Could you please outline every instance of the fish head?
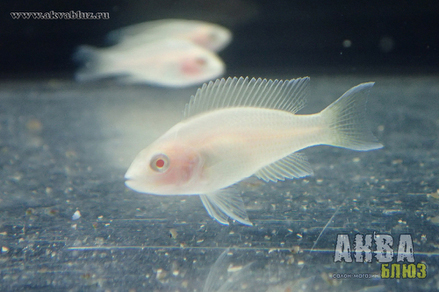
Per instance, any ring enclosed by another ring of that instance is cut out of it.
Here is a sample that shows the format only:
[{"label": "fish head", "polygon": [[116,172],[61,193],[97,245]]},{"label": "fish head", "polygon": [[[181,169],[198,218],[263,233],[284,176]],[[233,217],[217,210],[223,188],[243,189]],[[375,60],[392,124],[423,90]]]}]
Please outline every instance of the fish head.
[{"label": "fish head", "polygon": [[154,143],[140,152],[134,160],[125,175],[126,182],[126,186],[138,192],[160,195],[168,195],[191,194],[191,187],[201,175],[203,164],[203,159],[192,147],[176,143]]},{"label": "fish head", "polygon": [[190,85],[197,84],[213,79],[223,74],[225,70],[225,66],[221,59],[214,53],[207,50],[201,47],[194,47],[191,51],[181,55],[177,62],[177,67],[174,67],[176,70],[173,75],[175,75],[175,80],[179,80],[186,85]]},{"label": "fish head", "polygon": [[221,26],[213,24],[205,24],[204,26],[199,26],[197,30],[190,38],[193,42],[209,50],[213,51],[218,52],[225,48],[232,40],[232,33],[227,29]]}]

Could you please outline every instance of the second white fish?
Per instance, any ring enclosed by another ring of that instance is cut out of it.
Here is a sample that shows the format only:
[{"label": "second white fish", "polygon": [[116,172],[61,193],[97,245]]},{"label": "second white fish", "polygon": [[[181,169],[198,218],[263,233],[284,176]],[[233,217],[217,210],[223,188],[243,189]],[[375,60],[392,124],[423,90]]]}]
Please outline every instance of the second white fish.
[{"label": "second white fish", "polygon": [[84,63],[82,68],[76,74],[76,80],[81,81],[89,81],[109,77],[117,77],[121,83],[145,83],[162,86],[171,87],[183,87],[200,84],[223,74],[225,66],[221,59],[214,53],[189,41],[178,39],[162,39],[154,42],[142,44],[135,46],[130,46],[122,44],[107,48],[96,48],[86,45],[80,46],[75,55],[75,59]]}]

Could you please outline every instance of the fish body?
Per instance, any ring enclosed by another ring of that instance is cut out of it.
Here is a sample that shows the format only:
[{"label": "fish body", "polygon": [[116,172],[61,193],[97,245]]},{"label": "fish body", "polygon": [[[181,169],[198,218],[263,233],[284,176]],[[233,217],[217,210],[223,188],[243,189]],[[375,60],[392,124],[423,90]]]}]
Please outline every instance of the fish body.
[{"label": "fish body", "polygon": [[121,82],[126,83],[146,83],[163,86],[174,87],[183,87],[198,84],[219,76],[223,74],[225,68],[224,64],[216,54],[208,50],[189,41],[178,39],[162,39],[149,43],[141,44],[136,46],[118,45],[112,47],[99,49],[88,46],[81,46],[76,53],[76,59],[84,62],[84,67],[77,72],[76,77],[77,81],[86,81],[114,76],[118,77]]},{"label": "fish body", "polygon": [[[181,183],[176,187],[169,188],[170,185],[161,180],[157,184],[157,190],[150,190],[154,193],[170,195],[184,195],[210,193],[235,183],[254,174],[257,170],[294,152],[313,145],[322,144],[325,137],[318,116],[303,116],[293,115],[287,112],[280,112],[268,109],[242,107],[223,109],[200,115],[195,118],[184,121],[171,128],[160,140],[160,144],[168,145],[164,151],[170,160],[174,161],[183,157],[191,157],[193,167],[186,171],[179,169],[179,173],[183,176]],[[149,149],[144,156],[149,158]],[[168,179],[165,175],[159,177]],[[183,178],[188,180],[183,182]]]},{"label": "fish body", "polygon": [[232,33],[226,28],[216,24],[195,20],[173,19],[164,19],[160,20],[152,21],[137,24],[121,28],[110,32],[107,37],[110,42],[122,43],[130,46],[153,42],[160,39],[167,38],[181,39],[190,41],[212,51],[218,52],[228,45],[231,41],[232,37]]},{"label": "fish body", "polygon": [[254,175],[268,182],[302,177],[312,174],[312,170],[305,156],[297,151],[311,146],[328,145],[363,151],[382,148],[366,127],[364,109],[367,93],[374,83],[364,83],[350,89],[335,102],[319,113],[308,115],[295,114],[304,106],[309,78],[301,78],[285,81],[242,78],[221,79],[206,84],[198,90],[186,107],[184,119],[169,130],[165,134],[139,153],[132,163],[125,176],[127,186],[139,192],[160,195],[199,195],[208,213],[220,223],[228,224],[228,217],[251,226],[240,195],[228,187],[250,176]]}]

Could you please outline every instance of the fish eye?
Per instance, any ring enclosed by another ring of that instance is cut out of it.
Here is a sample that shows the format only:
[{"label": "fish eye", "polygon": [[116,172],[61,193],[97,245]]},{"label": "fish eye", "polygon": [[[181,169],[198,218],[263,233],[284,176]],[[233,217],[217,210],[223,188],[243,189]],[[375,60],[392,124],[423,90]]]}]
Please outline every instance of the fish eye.
[{"label": "fish eye", "polygon": [[169,158],[164,154],[160,153],[153,156],[150,162],[150,166],[154,171],[159,172],[161,173],[166,171],[169,167]]},{"label": "fish eye", "polygon": [[206,65],[207,61],[205,59],[201,58],[197,58],[195,61],[196,64],[200,66],[202,66]]}]

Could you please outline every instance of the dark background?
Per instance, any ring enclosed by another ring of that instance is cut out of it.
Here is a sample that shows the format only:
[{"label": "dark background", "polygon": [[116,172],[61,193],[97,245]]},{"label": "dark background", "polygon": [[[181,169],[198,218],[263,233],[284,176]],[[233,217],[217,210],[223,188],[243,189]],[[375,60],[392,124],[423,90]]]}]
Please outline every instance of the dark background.
[{"label": "dark background", "polygon": [[[230,282],[259,286],[254,291],[307,289],[311,291],[437,291],[439,286],[439,190],[439,85],[437,73],[439,16],[438,1],[334,1],[330,0],[274,1],[229,0],[155,1],[92,0],[82,1],[46,0],[0,1],[0,291],[195,291],[201,291],[210,271],[219,272],[214,260],[228,247],[235,248],[230,264],[245,267],[228,279],[216,276],[217,286]],[[385,148],[376,151],[360,152],[324,146],[304,150],[316,175],[306,178],[266,184],[251,178],[238,184],[254,227],[233,224],[224,227],[211,219],[197,197],[155,196],[136,193],[125,188],[123,176],[134,156],[179,119],[183,108],[195,88],[179,89],[145,86],[121,86],[114,82],[73,84],[74,64],[70,57],[79,44],[104,46],[106,34],[113,29],[140,22],[171,17],[206,20],[224,25],[234,32],[234,41],[220,54],[227,66],[227,74],[286,78],[311,75],[309,106],[300,113],[315,113],[331,103],[346,90],[361,82],[376,81],[369,98],[367,122]],[[399,234],[412,234],[416,261],[428,264],[426,279],[327,280],[329,273],[351,274],[380,273],[375,258],[372,264],[345,264],[332,262],[336,234],[371,234],[375,232],[393,235],[395,248]],[[110,20],[12,20],[9,12],[52,11],[110,12]],[[81,212],[81,219],[71,220],[77,210]],[[347,39],[353,44],[349,48],[342,45]],[[167,273],[159,278],[159,268]],[[229,264],[225,264],[222,271],[227,272]],[[245,269],[252,261],[255,265]]]},{"label": "dark background", "polygon": [[[35,1],[24,3],[20,1],[0,1],[0,78],[19,78],[40,76],[51,77],[71,77],[76,67],[70,56],[79,44],[105,46],[105,34],[114,29],[139,22],[165,18],[181,18],[205,20],[221,24],[232,30],[234,38],[230,46],[220,54],[227,64],[229,74],[245,68],[278,68],[299,70],[305,68],[309,71],[319,71],[333,74],[346,73],[402,73],[407,74],[422,73],[436,73],[439,60],[439,1],[377,1],[337,1],[317,0],[313,1],[231,0],[179,0],[141,1],[107,0],[101,1]],[[13,20],[9,12],[32,11],[48,12],[52,10],[59,12],[77,11],[90,12],[110,12],[110,20]],[[352,42],[350,47],[342,46],[345,40]]]}]

